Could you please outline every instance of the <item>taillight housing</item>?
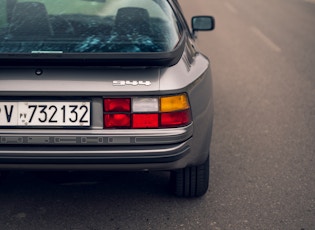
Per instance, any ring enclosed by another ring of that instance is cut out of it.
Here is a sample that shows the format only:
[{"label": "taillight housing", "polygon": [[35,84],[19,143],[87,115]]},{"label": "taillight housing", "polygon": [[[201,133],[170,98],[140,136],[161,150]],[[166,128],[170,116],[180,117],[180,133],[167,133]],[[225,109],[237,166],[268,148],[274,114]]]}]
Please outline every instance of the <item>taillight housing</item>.
[{"label": "taillight housing", "polygon": [[104,127],[106,129],[147,129],[170,128],[186,126],[192,122],[191,111],[188,98],[186,94],[175,95],[156,97],[141,97],[115,98],[117,97],[103,99],[104,107],[103,111]]}]

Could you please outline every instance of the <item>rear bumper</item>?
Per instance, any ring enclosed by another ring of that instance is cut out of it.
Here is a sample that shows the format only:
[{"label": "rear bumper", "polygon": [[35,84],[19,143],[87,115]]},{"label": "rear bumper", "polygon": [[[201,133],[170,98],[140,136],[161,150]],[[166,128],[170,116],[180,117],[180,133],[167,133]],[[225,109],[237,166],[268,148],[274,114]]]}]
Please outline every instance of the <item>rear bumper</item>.
[{"label": "rear bumper", "polygon": [[37,165],[36,168],[40,168],[39,164],[44,168],[48,165],[55,165],[57,168],[63,165],[87,165],[94,169],[93,165],[103,165],[102,168],[106,169],[107,167],[111,168],[115,165],[125,165],[124,169],[133,164],[139,166],[139,169],[145,168],[145,164],[163,163],[174,162],[180,160],[190,152],[190,140],[188,140],[179,144],[155,146],[115,146],[111,147],[89,146],[83,146],[79,147],[75,146],[56,146],[52,147],[42,146],[31,146],[15,147],[9,146],[5,149],[0,150],[0,168],[9,168],[15,165],[22,167],[22,165]]},{"label": "rear bumper", "polygon": [[0,169],[11,169],[50,170],[54,169],[69,170],[81,169],[92,170],[168,170],[182,168],[200,161],[208,154],[195,153],[193,145],[193,129],[192,124],[189,126],[175,129],[161,130],[140,130],[138,134],[133,131],[118,131],[114,134],[99,133],[95,131],[94,135],[81,133],[80,135],[73,133],[60,135],[55,131],[51,130],[51,134],[45,133],[40,135],[34,131],[31,133],[22,133],[19,135],[7,132],[0,133]]},{"label": "rear bumper", "polygon": [[81,130],[81,129],[76,130],[64,129],[63,130],[53,129],[0,129],[0,156],[5,151],[11,151],[10,149],[14,150],[15,148],[3,150],[3,147],[10,145],[11,146],[40,146],[40,145],[53,147],[66,146],[96,146],[119,146],[160,145],[164,145],[180,143],[190,138],[193,134],[193,124],[181,128],[159,129],[127,129],[121,130],[85,129]]}]

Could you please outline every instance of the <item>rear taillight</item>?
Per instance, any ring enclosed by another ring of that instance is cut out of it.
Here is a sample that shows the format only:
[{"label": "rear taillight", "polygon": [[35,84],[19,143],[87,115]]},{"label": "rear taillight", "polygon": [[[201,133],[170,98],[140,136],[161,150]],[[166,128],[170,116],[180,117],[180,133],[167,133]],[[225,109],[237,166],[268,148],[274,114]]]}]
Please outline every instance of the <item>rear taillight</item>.
[{"label": "rear taillight", "polygon": [[145,129],[158,128],[164,128],[179,127],[187,125],[191,123],[191,112],[189,102],[186,94],[182,94],[178,95],[157,97],[143,97],[121,98],[104,98],[104,129],[117,128]]}]

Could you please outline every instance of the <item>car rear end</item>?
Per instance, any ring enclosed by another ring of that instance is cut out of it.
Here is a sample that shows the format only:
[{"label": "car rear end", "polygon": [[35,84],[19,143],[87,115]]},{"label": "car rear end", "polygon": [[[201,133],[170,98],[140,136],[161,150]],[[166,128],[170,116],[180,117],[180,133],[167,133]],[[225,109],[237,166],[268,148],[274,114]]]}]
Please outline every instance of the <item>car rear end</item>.
[{"label": "car rear end", "polygon": [[[210,68],[208,59],[194,50],[192,39],[184,29],[176,40],[172,49],[164,46],[165,42],[159,38],[154,38],[161,43],[152,46],[152,40],[148,40],[147,35],[140,37],[133,32],[127,36],[121,36],[115,26],[116,22],[106,15],[106,19],[113,28],[107,38],[112,42],[108,45],[95,36],[82,38],[70,45],[72,52],[63,52],[60,38],[55,33],[46,38],[41,38],[42,45],[34,42],[29,35],[18,36],[9,34],[14,30],[8,26],[8,37],[3,37],[1,50],[3,54],[0,70],[0,170],[22,169],[27,170],[171,170],[175,194],[182,196],[201,196],[208,190],[209,154],[213,116],[212,86]],[[67,15],[63,18],[72,25],[67,30],[79,28],[72,16]],[[145,12],[137,7],[128,7],[128,12]],[[95,25],[93,16],[88,15],[89,25]],[[130,36],[137,36],[133,41],[137,40],[138,44],[130,43]],[[148,11],[151,15],[157,12],[148,7]],[[30,8],[42,6],[37,3]],[[14,47],[22,41],[15,52]],[[16,6],[12,8],[13,13],[17,10]],[[94,31],[100,31],[97,25]],[[175,36],[171,30],[169,36]]]},{"label": "car rear end", "polygon": [[[72,169],[76,168],[107,169],[167,169],[184,167],[189,163],[198,163],[204,160],[206,152],[199,156],[200,148],[208,145],[209,140],[200,141],[197,145],[198,136],[204,137],[210,126],[212,117],[204,118],[202,114],[209,115],[212,109],[212,99],[208,89],[210,82],[205,82],[209,77],[207,71],[187,85],[178,82],[177,67],[163,69],[159,68],[145,69],[104,69],[68,67],[59,68],[53,67],[40,69],[41,75],[36,74],[37,68],[1,68],[0,101],[0,144],[1,168],[39,168],[43,169],[54,168]],[[186,75],[181,77],[188,80],[194,77]],[[189,158],[188,162],[179,161],[184,158]],[[196,143],[192,143],[193,136],[196,136]],[[195,152],[191,157],[189,152]],[[189,162],[195,158],[194,162]]]}]

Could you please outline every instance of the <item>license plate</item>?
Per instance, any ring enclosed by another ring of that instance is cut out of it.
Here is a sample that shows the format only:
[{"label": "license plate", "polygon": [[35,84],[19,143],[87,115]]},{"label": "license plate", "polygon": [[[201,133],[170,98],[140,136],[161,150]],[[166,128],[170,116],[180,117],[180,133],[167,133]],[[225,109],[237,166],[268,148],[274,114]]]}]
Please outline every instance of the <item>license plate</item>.
[{"label": "license plate", "polygon": [[45,127],[60,126],[82,127],[90,126],[90,102],[86,101],[76,102],[61,102],[59,101],[55,102],[51,101],[47,102],[35,102],[31,101],[27,102],[5,102],[1,101],[0,104],[0,126],[34,126],[38,127],[41,126]]}]

